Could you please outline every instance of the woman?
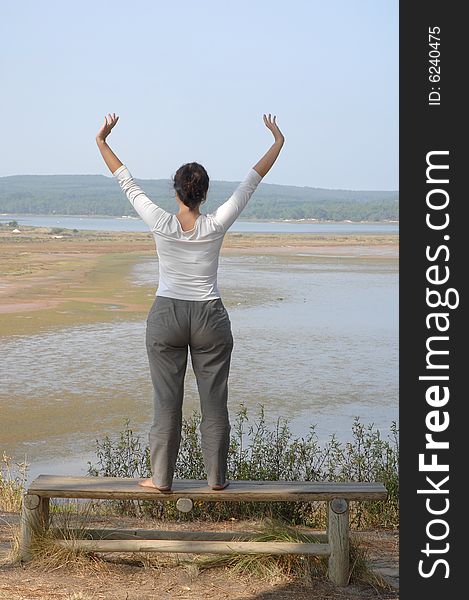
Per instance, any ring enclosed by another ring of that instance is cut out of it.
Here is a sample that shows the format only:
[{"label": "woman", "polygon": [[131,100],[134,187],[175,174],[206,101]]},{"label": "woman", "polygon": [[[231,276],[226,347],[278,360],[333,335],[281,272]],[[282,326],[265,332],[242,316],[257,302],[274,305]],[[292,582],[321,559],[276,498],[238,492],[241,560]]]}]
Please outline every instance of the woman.
[{"label": "woman", "polygon": [[181,436],[184,383],[189,348],[200,397],[202,418],[200,426],[202,451],[209,486],[215,490],[224,489],[229,483],[226,478],[228,453],[231,429],[227,410],[228,380],[233,342],[230,320],[217,286],[217,274],[219,255],[225,233],[237,218],[262,179],[272,167],[284,143],[284,138],[276,123],[276,117],[263,115],[264,123],[274,136],[274,143],[250,171],[228,200],[212,213],[203,215],[199,210],[207,195],[209,178],[203,166],[195,162],[182,165],[174,176],[175,195],[179,210],[176,214],[171,214],[152,202],[135,182],[131,174],[106,143],[106,139],[120,117],[109,113],[95,139],[106,164],[135,209],[154,235],[159,262],[159,280],[157,292],[146,321],[146,345],[154,393],[154,419],[149,434],[151,464],[153,476],[139,481],[139,485],[158,489],[163,492],[171,489]]}]

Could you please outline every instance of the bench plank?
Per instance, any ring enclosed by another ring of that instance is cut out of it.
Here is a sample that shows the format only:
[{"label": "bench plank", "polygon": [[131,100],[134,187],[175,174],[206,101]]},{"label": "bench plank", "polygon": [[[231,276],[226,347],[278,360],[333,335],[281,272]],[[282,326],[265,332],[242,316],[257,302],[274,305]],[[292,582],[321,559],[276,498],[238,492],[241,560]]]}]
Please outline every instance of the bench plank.
[{"label": "bench plank", "polygon": [[61,476],[41,474],[29,486],[28,493],[51,498],[60,497],[71,498],[108,499],[176,500],[182,497],[189,497],[196,500],[213,501],[303,501],[330,500],[339,497],[349,500],[381,500],[387,497],[386,489],[382,483],[352,482],[337,483],[333,482],[265,481],[234,480],[226,489],[216,491],[211,489],[205,481],[185,479],[175,479],[170,493],[138,485],[138,479],[113,477]]}]

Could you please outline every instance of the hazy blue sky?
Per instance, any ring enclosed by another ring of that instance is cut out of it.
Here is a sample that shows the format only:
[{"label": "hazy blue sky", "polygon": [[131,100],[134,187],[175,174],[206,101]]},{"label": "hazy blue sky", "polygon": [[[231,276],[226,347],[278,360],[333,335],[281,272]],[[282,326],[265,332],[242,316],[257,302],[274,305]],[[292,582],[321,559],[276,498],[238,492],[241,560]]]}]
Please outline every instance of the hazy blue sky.
[{"label": "hazy blue sky", "polygon": [[121,118],[107,141],[136,178],[170,178],[182,162],[201,161],[212,179],[240,180],[271,144],[271,135],[262,122],[262,113],[275,113],[286,140],[281,156],[264,182],[317,187],[390,190],[398,188],[398,0],[238,0],[234,2],[181,0],[177,2],[141,0],[89,1],[22,0],[1,3],[2,87],[0,98],[2,120],[0,176],[19,174],[110,174],[93,140],[107,112],[116,112]]}]

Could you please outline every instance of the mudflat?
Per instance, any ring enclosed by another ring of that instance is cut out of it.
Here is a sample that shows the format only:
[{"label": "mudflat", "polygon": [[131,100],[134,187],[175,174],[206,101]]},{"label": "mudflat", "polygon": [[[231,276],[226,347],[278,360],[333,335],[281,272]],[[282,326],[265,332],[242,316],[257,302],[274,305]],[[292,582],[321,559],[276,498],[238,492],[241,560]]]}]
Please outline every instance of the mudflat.
[{"label": "mudflat", "polygon": [[[49,228],[23,226],[20,233],[14,233],[6,227],[0,227],[0,251],[1,261],[0,284],[0,335],[30,334],[54,328],[84,323],[105,322],[117,319],[141,319],[149,309],[157,287],[157,282],[151,286],[134,285],[129,279],[130,269],[144,257],[156,256],[156,247],[152,233],[124,232],[78,231],[65,230],[58,236]],[[265,234],[227,232],[220,255],[241,254],[303,254],[321,257],[334,256],[362,257],[371,260],[397,259],[398,253],[398,234],[355,234],[351,235],[271,233]]]}]

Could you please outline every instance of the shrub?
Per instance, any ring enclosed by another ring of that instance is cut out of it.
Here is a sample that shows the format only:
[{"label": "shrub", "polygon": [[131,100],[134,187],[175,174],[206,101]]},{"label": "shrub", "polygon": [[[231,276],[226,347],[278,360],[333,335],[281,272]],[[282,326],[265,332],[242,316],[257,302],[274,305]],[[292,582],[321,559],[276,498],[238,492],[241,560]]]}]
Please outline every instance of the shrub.
[{"label": "shrub", "polygon": [[[278,419],[274,428],[270,430],[266,425],[263,405],[261,405],[257,420],[250,426],[246,407],[241,403],[232,431],[228,461],[228,480],[345,481],[381,482],[387,487],[388,497],[385,501],[351,503],[351,523],[354,528],[373,527],[396,527],[398,523],[398,498],[399,490],[398,467],[398,431],[396,423],[392,423],[390,439],[384,440],[373,424],[364,425],[357,416],[352,427],[352,441],[345,443],[339,442],[334,434],[323,446],[318,442],[315,425],[311,425],[306,437],[294,438],[287,420]],[[137,501],[137,505],[126,501],[117,504],[124,513],[140,512],[165,519],[186,519],[203,518],[207,520],[254,518],[268,517],[286,520],[292,524],[302,524],[314,527],[325,525],[325,502],[301,502],[209,502],[195,501],[191,513],[181,513],[176,510],[174,502]],[[143,446],[138,435],[131,430],[126,418],[124,431],[120,433],[115,441],[108,436],[102,441],[96,440],[97,467],[88,462],[88,475],[100,476],[151,477],[149,446]],[[200,443],[200,413],[193,411],[192,417],[183,420],[181,445],[174,477],[201,480],[206,478]]]}]

